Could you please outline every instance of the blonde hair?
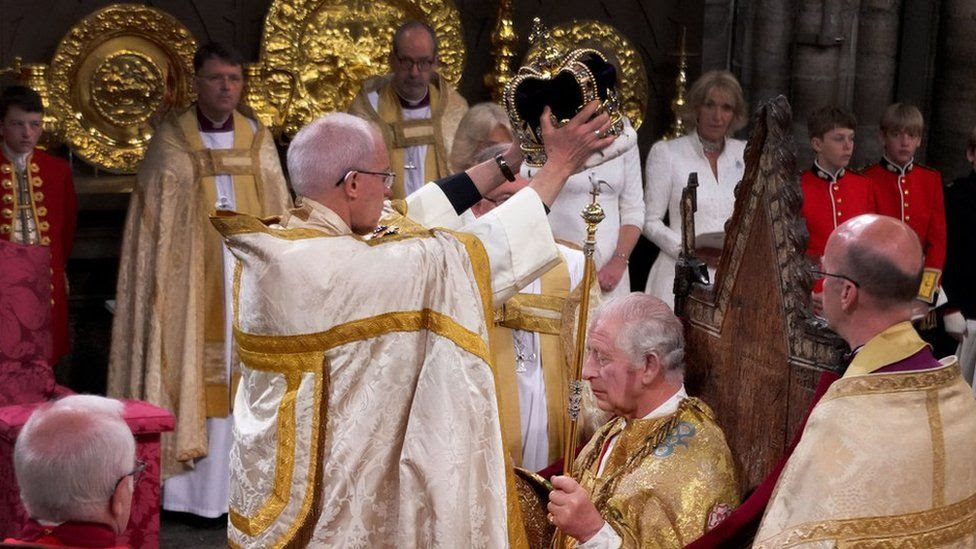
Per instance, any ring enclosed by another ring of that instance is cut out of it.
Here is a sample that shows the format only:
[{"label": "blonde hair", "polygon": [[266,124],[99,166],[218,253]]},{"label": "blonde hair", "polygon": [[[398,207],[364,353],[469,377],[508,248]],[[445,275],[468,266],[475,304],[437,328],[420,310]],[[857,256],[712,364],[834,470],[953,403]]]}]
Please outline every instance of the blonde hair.
[{"label": "blonde hair", "polygon": [[688,93],[687,100],[679,115],[688,129],[693,131],[697,126],[698,111],[707,99],[708,95],[713,89],[717,88],[729,94],[733,102],[734,117],[729,129],[729,134],[746,126],[748,116],[747,107],[741,86],[733,74],[725,70],[713,70],[702,74],[694,83]]},{"label": "blonde hair", "polygon": [[924,122],[923,117],[919,109],[912,105],[904,103],[896,103],[889,106],[885,111],[880,122],[880,127],[883,133],[893,133],[904,131],[913,136],[921,136],[924,128]]},{"label": "blonde hair", "polygon": [[489,139],[489,135],[500,125],[512,136],[510,123],[507,113],[500,105],[489,102],[473,105],[466,113],[461,120],[455,135],[450,156],[450,163],[453,171],[459,172],[467,169],[475,165],[475,157],[482,149],[493,144]]}]

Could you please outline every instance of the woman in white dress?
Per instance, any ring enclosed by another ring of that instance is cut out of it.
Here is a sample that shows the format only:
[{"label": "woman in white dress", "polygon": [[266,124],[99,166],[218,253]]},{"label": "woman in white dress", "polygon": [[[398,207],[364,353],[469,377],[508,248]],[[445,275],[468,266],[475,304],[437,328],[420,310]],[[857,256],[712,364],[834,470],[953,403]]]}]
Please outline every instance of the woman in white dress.
[{"label": "woman in white dress", "polygon": [[[643,185],[636,134],[628,119],[624,118],[624,131],[610,146],[589,159],[581,172],[570,177],[551,207],[549,218],[554,237],[581,246],[586,236],[585,224],[579,213],[591,200],[591,177],[605,181],[598,199],[607,217],[597,226],[597,240],[594,258],[602,294],[605,298],[628,294],[631,290],[628,269],[629,257],[639,237],[644,220]],[[538,169],[522,165],[522,175],[530,179]]]},{"label": "woman in white dress", "polygon": [[[741,180],[744,170],[744,141],[730,138],[731,133],[743,127],[747,119],[747,110],[741,87],[729,71],[708,71],[692,85],[682,117],[690,132],[681,138],[655,143],[648,154],[645,173],[646,179],[644,235],[659,248],[660,253],[652,267],[647,281],[646,292],[661,299],[673,307],[674,303],[673,286],[676,260],[680,251],[682,226],[680,208],[680,197],[691,172],[698,173],[697,210],[695,217],[696,236],[724,232],[725,223],[732,213],[734,204],[734,187]],[[717,261],[720,250],[701,250],[707,263]],[[714,280],[714,264],[710,264],[709,272]],[[667,213],[669,220],[667,225],[664,220]]]}]

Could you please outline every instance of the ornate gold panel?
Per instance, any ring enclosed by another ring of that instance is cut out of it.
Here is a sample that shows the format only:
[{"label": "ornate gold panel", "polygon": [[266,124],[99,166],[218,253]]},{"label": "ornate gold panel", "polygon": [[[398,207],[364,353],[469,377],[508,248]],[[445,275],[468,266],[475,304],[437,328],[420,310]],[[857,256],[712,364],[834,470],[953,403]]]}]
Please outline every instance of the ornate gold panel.
[{"label": "ornate gold panel", "polygon": [[[647,76],[642,59],[632,44],[614,27],[605,23],[589,20],[564,22],[551,28],[550,33],[553,44],[560,52],[580,48],[591,48],[596,49],[607,55],[610,61],[619,69],[618,84],[621,95],[621,110],[630,120],[636,130],[642,123],[647,106],[649,90]],[[537,47],[531,47],[525,56],[527,61],[540,54]]]},{"label": "ornate gold panel", "polygon": [[275,117],[283,122],[278,130],[291,136],[306,123],[329,111],[344,110],[354,97],[365,78],[388,72],[388,59],[394,31],[400,23],[412,19],[426,22],[436,31],[439,41],[440,74],[449,82],[456,85],[462,73],[465,53],[459,13],[451,0],[274,0],[266,18],[261,48],[261,56],[267,102],[256,109],[266,116]]},{"label": "ornate gold panel", "polygon": [[77,155],[93,165],[117,173],[135,173],[152,133],[152,124],[172,107],[184,107],[191,102],[192,58],[197,42],[187,29],[172,16],[150,7],[131,4],[116,4],[90,14],[71,29],[62,40],[51,63],[50,82],[52,108],[63,125],[64,139]]}]

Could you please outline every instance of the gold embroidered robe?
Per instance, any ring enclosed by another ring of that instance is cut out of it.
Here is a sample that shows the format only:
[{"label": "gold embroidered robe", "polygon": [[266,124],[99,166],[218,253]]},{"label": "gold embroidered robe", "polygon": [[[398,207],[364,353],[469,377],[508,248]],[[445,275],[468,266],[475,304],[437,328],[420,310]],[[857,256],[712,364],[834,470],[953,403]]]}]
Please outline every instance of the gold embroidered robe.
[{"label": "gold embroidered robe", "polygon": [[[621,539],[623,548],[681,548],[707,532],[711,516],[721,515],[738,506],[739,494],[733,459],[725,438],[709,407],[696,398],[685,398],[675,413],[657,418],[626,421],[618,417],[605,424],[592,438],[574,462],[574,471],[600,513]],[[600,457],[607,442],[619,433],[602,473],[598,475]],[[570,547],[575,545],[575,540],[568,538]]]},{"label": "gold embroidered robe", "polygon": [[[206,150],[199,133],[194,106],[183,113],[167,117],[156,130],[140,168],[130,202],[122,246],[109,367],[108,394],[115,397],[142,399],[175,412],[176,431],[163,435],[163,470],[166,477],[183,472],[195,458],[207,456],[206,416],[228,414],[229,402],[225,371],[223,261],[220,238],[208,219],[214,213],[215,175],[232,174],[238,208],[261,216],[285,212],[291,202],[270,132],[259,124],[254,131],[245,117],[235,112],[235,148]],[[207,391],[208,377],[213,385],[223,382],[223,391]]]},{"label": "gold embroidered robe", "polygon": [[[419,145],[427,145],[424,169],[424,179],[430,182],[453,174],[448,164],[454,138],[458,126],[468,108],[467,102],[439,75],[435,74],[429,86],[431,118],[425,119],[404,120],[398,100],[392,86],[392,74],[368,78],[348,109],[349,113],[373,122],[379,127],[390,155],[391,169],[397,174],[392,190],[394,199],[401,199],[405,197],[404,157],[406,148]],[[378,104],[375,109],[369,99],[370,92],[379,92]]]},{"label": "gold embroidered robe", "polygon": [[[472,234],[425,228],[389,209],[382,223],[398,227],[371,239],[355,236],[334,212],[309,200],[282,221],[280,229],[243,215],[214,220],[239,262],[235,285],[235,335],[241,359],[242,378],[234,408],[235,438],[231,453],[230,544],[243,547],[279,547],[291,544],[330,547],[522,547],[525,543],[513,482],[504,459],[495,387],[489,360],[487,319],[491,309],[552,266],[558,257],[541,202],[532,189],[525,189],[495,210],[463,228]],[[438,186],[428,185],[406,200],[412,217],[428,226],[458,227],[459,219]]]},{"label": "gold embroidered robe", "polygon": [[873,338],[861,349],[842,379],[834,382],[811,413],[799,443],[781,475],[755,540],[755,548],[803,547],[808,548],[859,547],[976,547],[976,435],[976,404],[971,389],[962,378],[954,356],[942,360],[941,368],[887,373],[871,372],[912,355],[925,345],[908,323],[901,323]]}]

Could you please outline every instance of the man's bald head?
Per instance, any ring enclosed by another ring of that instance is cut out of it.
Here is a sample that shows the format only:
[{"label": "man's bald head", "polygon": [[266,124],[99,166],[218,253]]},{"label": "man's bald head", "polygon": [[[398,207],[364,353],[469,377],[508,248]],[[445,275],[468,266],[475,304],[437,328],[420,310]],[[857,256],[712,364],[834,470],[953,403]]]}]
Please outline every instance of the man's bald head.
[{"label": "man's bald head", "polygon": [[923,265],[923,251],[917,235],[909,226],[895,218],[873,214],[866,214],[854,218],[837,227],[829,237],[825,252],[825,260],[830,262],[830,267],[833,271],[842,273],[858,283],[860,291],[870,296],[882,306],[910,303],[916,297],[921,280]]}]

